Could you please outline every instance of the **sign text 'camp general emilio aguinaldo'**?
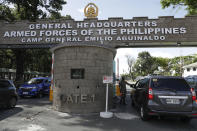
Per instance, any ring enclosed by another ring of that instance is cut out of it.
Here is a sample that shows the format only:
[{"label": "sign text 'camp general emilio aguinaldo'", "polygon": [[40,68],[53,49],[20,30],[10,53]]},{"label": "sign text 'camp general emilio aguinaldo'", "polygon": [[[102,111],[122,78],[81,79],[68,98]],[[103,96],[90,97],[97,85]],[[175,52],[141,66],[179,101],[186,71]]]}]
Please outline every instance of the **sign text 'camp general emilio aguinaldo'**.
[{"label": "sign text 'camp general emilio aguinaldo'", "polygon": [[181,42],[186,45],[196,44],[197,38],[197,16],[193,16],[182,18],[176,18],[169,16],[171,17],[160,17],[157,19],[149,19],[146,17],[134,17],[133,19],[113,18],[109,18],[108,20],[88,19],[84,19],[84,21],[78,21],[61,19],[57,20],[40,20],[36,22],[22,21],[18,21],[9,23],[2,21],[0,23],[0,44],[41,44],[50,43],[83,42],[103,42],[111,44],[113,46],[136,45],[153,45],[162,44],[166,43],[170,45],[176,44],[177,42]]}]

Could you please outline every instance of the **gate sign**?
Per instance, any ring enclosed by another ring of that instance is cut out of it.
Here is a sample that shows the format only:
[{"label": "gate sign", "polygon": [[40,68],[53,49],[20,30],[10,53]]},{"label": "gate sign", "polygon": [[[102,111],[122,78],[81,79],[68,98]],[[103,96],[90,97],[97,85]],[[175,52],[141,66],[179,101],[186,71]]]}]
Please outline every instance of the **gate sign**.
[{"label": "gate sign", "polygon": [[104,76],[103,79],[103,83],[108,83],[106,84],[113,83],[113,77],[111,76]]},{"label": "gate sign", "polygon": [[175,18],[171,16],[167,16],[163,17],[159,17],[158,19],[149,19],[146,17],[135,17],[132,19],[114,18],[110,18],[107,20],[98,20],[97,18],[89,19],[85,19],[82,21],[75,21],[72,19],[65,19],[51,20],[47,19],[43,20],[39,20],[35,22],[25,21],[20,21],[10,22],[0,21],[0,44],[8,45],[15,44],[26,44],[24,45],[33,44],[55,44],[78,43],[82,42],[93,43],[93,42],[109,44],[110,46],[117,47],[126,47],[131,46],[135,47],[154,46],[177,46],[177,43],[181,43],[181,45],[186,46],[190,46],[192,45],[197,46],[197,16],[187,16],[184,18]]}]

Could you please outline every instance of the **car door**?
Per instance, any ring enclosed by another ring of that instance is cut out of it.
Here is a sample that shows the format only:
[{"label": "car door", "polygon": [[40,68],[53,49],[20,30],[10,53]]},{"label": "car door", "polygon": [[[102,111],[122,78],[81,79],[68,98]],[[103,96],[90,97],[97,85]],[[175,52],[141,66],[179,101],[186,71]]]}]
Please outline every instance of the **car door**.
[{"label": "car door", "polygon": [[133,99],[136,105],[137,105],[141,104],[138,102],[140,102],[140,98],[138,97],[140,97],[140,93],[142,89],[143,83],[143,79],[142,79],[138,81],[137,81],[134,87],[136,89],[134,94]]},{"label": "car door", "polygon": [[137,100],[138,96],[137,89],[138,89],[140,84],[140,80],[138,80],[134,86],[135,91],[134,92],[132,96],[132,100],[135,104],[136,105],[137,104]]},{"label": "car door", "polygon": [[0,80],[0,104],[4,104],[7,103],[7,102],[9,98],[9,91],[10,83],[6,80]]},{"label": "car door", "polygon": [[136,97],[135,95],[136,99],[136,103],[138,103],[138,105],[145,104],[146,100],[146,92],[148,85],[148,80],[150,79],[146,78],[141,80],[140,81],[137,88],[136,89]]}]

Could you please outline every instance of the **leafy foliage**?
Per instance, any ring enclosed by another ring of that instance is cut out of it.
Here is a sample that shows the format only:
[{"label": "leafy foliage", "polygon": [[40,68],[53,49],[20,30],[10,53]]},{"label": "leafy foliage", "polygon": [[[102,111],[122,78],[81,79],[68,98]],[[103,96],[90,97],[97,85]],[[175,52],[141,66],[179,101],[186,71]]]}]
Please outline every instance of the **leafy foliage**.
[{"label": "leafy foliage", "polygon": [[143,52],[142,52],[138,54],[138,58],[134,66],[135,70],[137,73],[138,74],[144,75],[143,76],[148,74],[152,74],[156,67],[154,64],[154,60],[153,59],[149,53],[150,52],[145,52],[147,51]]},{"label": "leafy foliage", "polygon": [[12,51],[13,50],[8,49],[8,50],[1,49],[0,52],[0,62],[1,60],[0,64],[0,68],[16,68],[15,63],[14,65],[15,61],[15,57]]},{"label": "leafy foliage", "polygon": [[[62,18],[66,18],[70,19],[71,18],[69,15],[65,16],[60,16],[62,15],[58,12],[63,9],[63,5],[67,3],[66,2],[65,0],[3,0],[3,1],[0,5],[0,20],[12,21],[17,20],[24,20],[35,21],[39,19],[47,18],[56,19]],[[20,81],[22,80],[24,70],[29,71],[50,72],[51,68],[51,54],[49,50],[47,49],[17,49],[9,50],[3,49],[5,50],[0,50],[0,58],[3,62],[0,63],[0,68],[16,68],[16,81]],[[12,5],[13,6],[8,6],[8,5]]]},{"label": "leafy foliage", "polygon": [[7,6],[5,5],[0,5],[0,20],[12,21],[16,19],[15,18],[13,14],[11,13],[14,11]]},{"label": "leafy foliage", "polygon": [[51,52],[47,49],[28,49],[26,54],[27,54],[25,58],[25,62],[24,66],[26,70],[32,71],[45,72],[50,72],[51,70]]},{"label": "leafy foliage", "polygon": [[[182,76],[183,71],[182,67],[185,65],[191,64],[192,63],[197,62],[197,54],[185,56],[170,58],[157,57],[153,57],[147,52],[142,52],[138,54],[138,57],[134,65],[131,68],[133,69],[129,69],[129,73],[123,75],[126,75],[132,78],[133,79],[137,78],[139,76],[145,76],[155,74],[163,75],[168,76]],[[127,60],[129,60],[127,55]],[[129,67],[129,62],[127,62],[128,64]]]},{"label": "leafy foliage", "polygon": [[63,9],[62,5],[66,4],[66,1],[64,0],[4,0],[4,4],[13,4],[15,7],[17,15],[17,19],[24,20],[29,20],[34,21],[41,18],[46,18],[47,14],[58,14],[59,11]]},{"label": "leafy foliage", "polygon": [[182,7],[182,6],[186,6],[186,10],[188,11],[188,15],[196,15],[197,13],[197,0],[161,0],[160,3],[161,1],[162,8],[167,8],[171,6],[173,6],[173,8]]}]

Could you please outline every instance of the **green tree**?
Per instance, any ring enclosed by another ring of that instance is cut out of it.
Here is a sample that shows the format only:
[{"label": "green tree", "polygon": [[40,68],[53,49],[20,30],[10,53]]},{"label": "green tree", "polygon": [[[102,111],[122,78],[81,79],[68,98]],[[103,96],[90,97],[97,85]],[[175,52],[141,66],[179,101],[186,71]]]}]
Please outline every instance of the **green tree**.
[{"label": "green tree", "polygon": [[182,67],[180,59],[180,57],[175,57],[171,59],[169,63],[169,64],[171,68],[172,73],[173,71],[172,75],[177,76],[182,76],[182,69],[181,71]]},{"label": "green tree", "polygon": [[12,15],[13,10],[8,7],[8,6],[0,4],[0,20],[12,21],[16,19],[15,18],[13,14]]},{"label": "green tree", "polygon": [[12,51],[13,50],[7,49],[9,50],[1,49],[0,50],[0,62],[1,60],[0,64],[0,68],[16,68],[14,62],[15,64],[15,57]]},{"label": "green tree", "polygon": [[[62,6],[67,3],[66,2],[65,0],[3,0],[3,3],[0,4],[0,16],[1,20],[12,21],[16,19],[17,20],[24,20],[35,21],[39,19],[50,17],[54,19],[59,18],[61,18],[59,11],[62,10]],[[20,81],[23,79],[24,67],[25,63],[25,59],[27,60],[26,56],[27,58],[29,52],[25,49],[14,49],[13,52],[16,59],[16,81]],[[10,4],[14,5],[14,8],[12,9],[8,6],[6,5]],[[44,58],[40,60],[46,60]],[[30,56],[28,59],[31,59]],[[36,52],[35,50],[34,54]],[[40,63],[40,62],[41,61],[37,62]],[[28,67],[27,64],[26,67]],[[51,53],[46,53],[49,54]]]},{"label": "green tree", "polygon": [[161,0],[160,3],[161,1],[162,8],[167,8],[171,6],[174,8],[177,8],[185,6],[187,11],[188,11],[188,15],[196,15],[197,13],[197,0]]},{"label": "green tree", "polygon": [[149,54],[150,53],[145,51],[140,53],[139,52],[137,60],[134,66],[134,71],[136,72],[136,76],[137,75],[145,76],[149,74],[153,74],[154,70],[158,69],[157,68],[155,64],[154,65],[154,61],[153,57]]},{"label": "green tree", "polygon": [[[183,70],[182,66],[187,65],[196,62],[197,62],[197,54],[189,55],[190,56],[185,56],[170,58],[157,57],[153,57],[147,52],[139,52],[137,60],[133,63],[136,63],[132,66],[132,70],[128,69],[132,76],[129,74],[123,74],[128,77],[132,77],[134,79],[138,76],[145,76],[149,74],[159,73],[160,75],[171,76],[182,76]],[[127,55],[127,61],[128,65],[133,65],[130,63],[128,63],[128,59],[129,60],[131,56]]]},{"label": "green tree", "polygon": [[157,71],[159,74],[164,75],[171,75],[171,68],[169,64],[170,59],[169,58],[157,57],[153,57],[154,65],[158,68],[154,71]]},{"label": "green tree", "polygon": [[28,49],[27,52],[27,56],[25,58],[25,62],[24,66],[27,71],[33,71],[46,72],[50,72],[51,70],[51,52],[47,49]]},{"label": "green tree", "polygon": [[197,62],[197,55],[195,54],[193,55],[185,56],[175,57],[171,59],[170,58],[169,65],[171,66],[171,70],[174,71],[174,75],[177,76],[182,76],[183,70],[182,66],[183,67],[185,65],[189,65],[189,64]]},{"label": "green tree", "polygon": [[8,4],[12,4],[14,5],[16,10],[15,14],[17,17],[17,19],[25,20],[36,21],[38,19],[42,18],[46,18],[47,16],[47,14],[58,14],[58,12],[62,10],[64,4],[66,4],[66,1],[64,0],[4,0],[4,5]]}]

